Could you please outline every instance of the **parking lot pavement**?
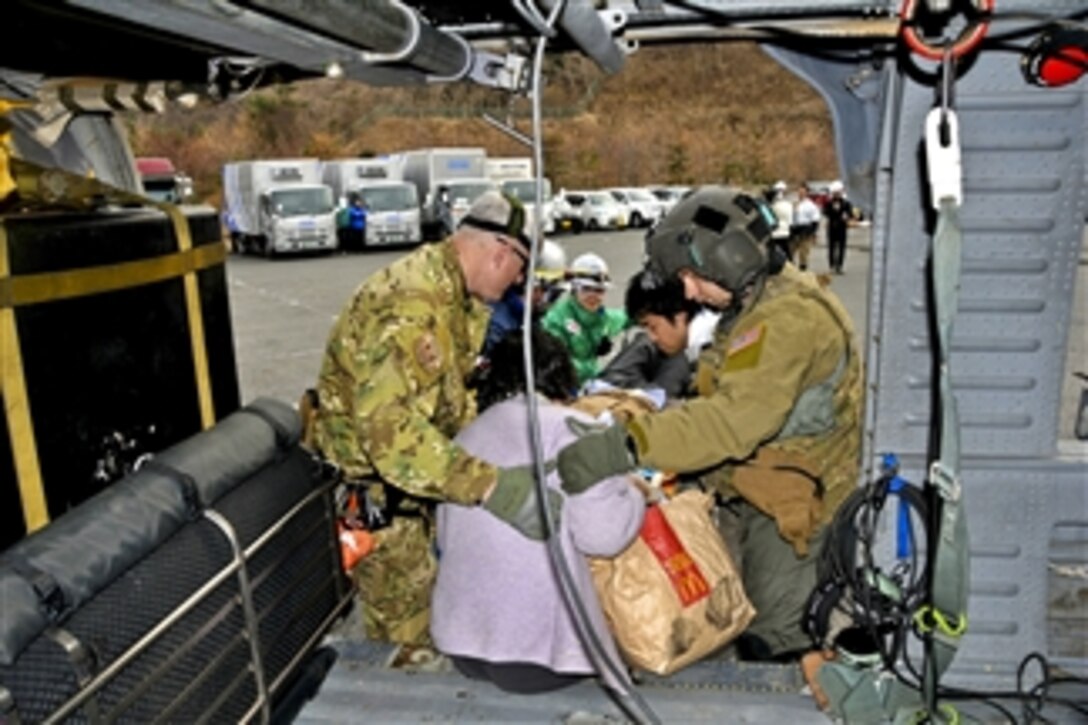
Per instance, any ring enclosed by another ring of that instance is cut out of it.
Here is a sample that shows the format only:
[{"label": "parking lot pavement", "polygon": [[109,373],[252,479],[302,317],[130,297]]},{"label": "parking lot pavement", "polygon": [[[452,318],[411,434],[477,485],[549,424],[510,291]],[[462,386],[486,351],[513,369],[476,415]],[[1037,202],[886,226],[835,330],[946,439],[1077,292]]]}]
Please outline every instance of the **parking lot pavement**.
[{"label": "parking lot pavement", "polygon": [[[305,388],[314,385],[329,329],[344,303],[365,278],[411,250],[401,249],[326,256],[285,257],[269,260],[258,257],[232,255],[228,262],[232,317],[243,402],[263,395],[295,403]],[[613,284],[606,297],[606,305],[622,307],[626,282],[642,265],[644,230],[560,236],[555,239],[566,248],[569,261],[584,252],[595,251],[609,263]],[[859,331],[864,329],[869,254],[865,249],[855,248],[848,253],[846,275],[833,278],[833,286],[857,322]],[[827,271],[823,246],[814,249],[814,272]]]},{"label": "parking lot pavement", "polygon": [[[269,261],[262,258],[231,256],[228,265],[234,334],[243,402],[265,395],[293,403],[315,382],[328,332],[336,315],[355,289],[369,275],[410,251],[402,249],[346,255],[289,257]],[[642,265],[644,231],[621,231],[555,237],[566,249],[569,261],[584,252],[595,251],[609,263],[613,284],[606,297],[606,305],[622,306],[626,282]],[[1065,367],[1060,415],[1062,435],[1070,438],[1083,385],[1071,373],[1086,370],[1088,315],[1088,264],[1080,264]],[[868,227],[852,228],[846,263],[846,275],[831,277],[832,287],[853,317],[860,337],[866,337],[869,263]],[[827,272],[826,246],[820,245],[813,249],[812,270],[817,273]]]}]

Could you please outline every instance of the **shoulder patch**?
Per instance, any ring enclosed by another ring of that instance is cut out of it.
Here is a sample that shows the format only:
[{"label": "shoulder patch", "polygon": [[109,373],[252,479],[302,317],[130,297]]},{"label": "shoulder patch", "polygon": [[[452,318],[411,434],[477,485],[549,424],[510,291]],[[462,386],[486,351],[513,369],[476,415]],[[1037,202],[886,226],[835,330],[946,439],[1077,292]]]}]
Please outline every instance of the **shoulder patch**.
[{"label": "shoulder patch", "polygon": [[741,370],[751,368],[758,364],[761,354],[766,328],[764,322],[738,335],[731,341],[726,353],[725,371]]},{"label": "shoulder patch", "polygon": [[581,326],[576,320],[572,319],[568,319],[564,325],[567,331],[573,335],[577,335],[581,334]]},{"label": "shoulder patch", "polygon": [[727,356],[732,356],[748,348],[761,342],[765,329],[765,323],[761,323],[739,335],[731,341],[727,351]]},{"label": "shoulder patch", "polygon": [[413,350],[416,362],[423,371],[432,374],[439,372],[442,366],[442,353],[435,335],[428,333],[424,333],[417,338],[413,346]]}]

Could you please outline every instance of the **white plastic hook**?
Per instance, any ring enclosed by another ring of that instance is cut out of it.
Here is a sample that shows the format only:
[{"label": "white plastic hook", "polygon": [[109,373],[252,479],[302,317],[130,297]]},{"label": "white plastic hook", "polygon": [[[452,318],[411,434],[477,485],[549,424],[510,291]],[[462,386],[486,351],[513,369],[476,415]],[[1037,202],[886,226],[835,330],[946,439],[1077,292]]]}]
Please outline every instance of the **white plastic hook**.
[{"label": "white plastic hook", "polygon": [[[957,207],[962,204],[962,165],[958,118],[954,110],[938,107],[932,109],[927,115],[925,123],[925,135],[927,170],[931,194],[931,203],[934,209],[938,210],[943,199],[951,198]],[[944,140],[948,143],[942,143],[942,124],[945,128]]]}]

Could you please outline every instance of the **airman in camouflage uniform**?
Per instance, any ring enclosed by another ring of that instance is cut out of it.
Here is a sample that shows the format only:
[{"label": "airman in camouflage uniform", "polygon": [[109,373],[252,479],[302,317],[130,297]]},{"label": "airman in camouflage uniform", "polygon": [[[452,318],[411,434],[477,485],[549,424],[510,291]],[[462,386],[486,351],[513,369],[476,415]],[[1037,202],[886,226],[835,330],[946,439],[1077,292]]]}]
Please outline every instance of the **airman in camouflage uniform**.
[{"label": "airman in camouflage uniform", "polygon": [[707,186],[680,203],[648,237],[649,269],[663,278],[679,274],[688,297],[725,311],[712,348],[701,356],[695,382],[700,397],[664,411],[639,416],[571,445],[559,455],[559,470],[567,488],[584,491],[598,475],[636,463],[675,472],[710,471],[703,478],[734,504],[745,588],[758,613],[747,632],[752,654],[767,657],[804,650],[812,644],[800,627],[805,601],[816,583],[816,558],[828,522],[858,481],[864,377],[853,325],[841,304],[812,277],[787,264],[778,274],[770,275],[765,251],[770,228],[760,206],[747,196]]},{"label": "airman in camouflage uniform", "polygon": [[429,597],[436,570],[433,548],[433,507],[442,501],[484,506],[528,535],[535,533],[522,515],[535,510],[531,474],[520,469],[499,469],[468,454],[451,440],[476,414],[475,401],[465,384],[483,340],[490,312],[485,302],[497,300],[506,288],[521,278],[530,245],[524,234],[524,211],[517,201],[493,191],[476,202],[458,230],[445,242],[420,248],[364,282],[341,313],[331,332],[318,383],[319,406],[313,440],[323,455],[341,468],[347,481],[364,484],[369,512],[380,511],[385,519],[375,529],[376,549],[354,569],[362,598],[367,635],[373,639],[416,644],[428,643]]}]

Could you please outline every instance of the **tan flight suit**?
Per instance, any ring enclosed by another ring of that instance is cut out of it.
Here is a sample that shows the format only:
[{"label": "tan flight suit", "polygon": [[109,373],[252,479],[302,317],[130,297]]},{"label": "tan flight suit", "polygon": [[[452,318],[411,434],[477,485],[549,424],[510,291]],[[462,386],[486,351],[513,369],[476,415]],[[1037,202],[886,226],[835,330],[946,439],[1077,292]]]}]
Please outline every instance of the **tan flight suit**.
[{"label": "tan flight suit", "polygon": [[859,481],[863,376],[858,344],[848,315],[835,296],[818,285],[814,277],[787,263],[781,274],[770,278],[761,296],[726,329],[719,329],[713,347],[701,356],[695,384],[700,396],[674,408],[633,419],[627,424],[642,463],[664,470],[683,472],[708,470],[707,479],[727,498],[742,497],[738,511],[742,527],[740,549],[746,591],[759,613],[747,632],[761,636],[775,654],[807,648],[811,640],[799,629],[803,606],[816,581],[816,557],[826,524]]},{"label": "tan flight suit", "polygon": [[376,504],[385,505],[405,494],[389,526],[376,531],[376,549],[354,569],[363,605],[367,636],[372,639],[418,644],[429,643],[429,600],[437,566],[433,548],[433,505],[441,500],[475,505],[497,478],[495,467],[471,456],[450,440],[476,415],[475,399],[464,384],[482,344],[490,313],[487,306],[468,295],[454,248],[448,242],[423,246],[365,281],[341,313],[330,334],[318,384],[320,406],[314,429],[317,449],[342,468],[348,480],[380,482],[366,487]]}]

